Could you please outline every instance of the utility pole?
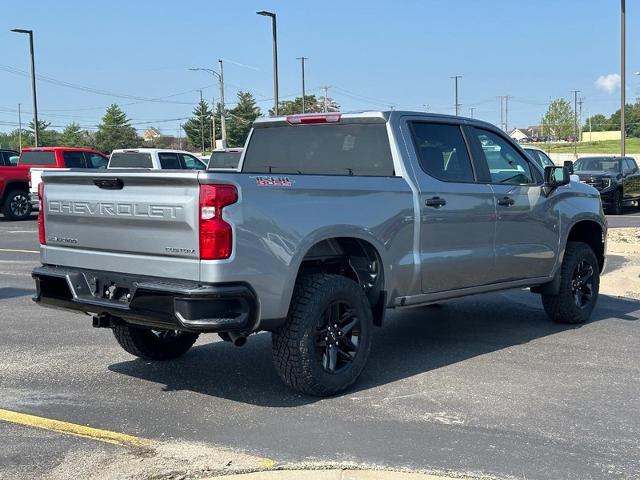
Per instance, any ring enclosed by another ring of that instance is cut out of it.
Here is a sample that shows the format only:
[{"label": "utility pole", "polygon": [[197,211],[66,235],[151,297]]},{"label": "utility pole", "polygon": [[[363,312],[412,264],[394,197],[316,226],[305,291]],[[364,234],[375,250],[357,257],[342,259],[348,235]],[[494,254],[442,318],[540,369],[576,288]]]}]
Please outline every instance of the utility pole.
[{"label": "utility pole", "polygon": [[201,146],[201,154],[204,155],[204,120],[202,108],[203,98],[202,90],[199,90],[200,94],[200,114]]},{"label": "utility pole", "polygon": [[179,123],[178,134],[179,149],[182,150],[182,123]]},{"label": "utility pole", "polygon": [[474,116],[474,112],[475,108],[474,107],[470,107],[469,110],[470,112],[470,116],[473,120]]},{"label": "utility pole", "polygon": [[18,103],[18,110],[19,130],[19,149],[20,153],[22,149],[22,131],[21,112],[21,105],[22,104]]},{"label": "utility pole", "polygon": [[215,140],[216,142],[215,135],[215,97],[212,97],[212,108],[211,129],[211,147],[212,151],[215,150]]},{"label": "utility pole", "polygon": [[33,35],[33,31],[24,29],[13,29],[11,31],[17,33],[28,34],[29,38],[30,50],[31,72],[32,95],[34,119],[34,135],[35,147],[39,147],[39,129],[37,109],[36,81],[35,68],[34,52]]},{"label": "utility pole", "polygon": [[625,156],[626,152],[625,123],[626,85],[626,18],[625,20],[626,12],[626,4],[625,0],[621,0],[621,118],[621,156]]},{"label": "utility pole", "polygon": [[578,157],[577,156],[577,146],[578,126],[578,110],[577,112],[578,93],[580,93],[580,90],[573,90],[574,96],[574,156]]},{"label": "utility pole", "polygon": [[455,89],[455,115],[458,116],[459,114],[459,110],[460,106],[458,94],[458,79],[463,77],[460,75],[456,75],[449,78],[454,79]]},{"label": "utility pole", "polygon": [[327,113],[328,111],[328,88],[329,90],[330,86],[325,86],[323,87],[322,87],[324,91],[324,112]]},{"label": "utility pole", "polygon": [[272,34],[273,66],[274,88],[274,113],[277,117],[278,113],[279,104],[278,83],[278,75],[277,44],[277,21],[276,14],[272,12],[266,11],[258,11],[257,14],[263,16],[270,17],[272,24]]},{"label": "utility pole", "polygon": [[220,94],[221,116],[221,135],[223,147],[226,148],[227,133],[226,132],[226,113],[225,109],[224,88],[224,81],[223,60],[219,59],[220,72],[219,76],[220,82]]},{"label": "utility pole", "polygon": [[307,57],[302,56],[296,58],[301,61],[302,86],[302,112],[304,115],[305,111],[305,60],[309,59]]},{"label": "utility pole", "polygon": [[581,142],[582,140],[582,106],[585,100],[585,97],[579,97],[578,102],[578,138]]},{"label": "utility pole", "polygon": [[508,103],[510,98],[513,98],[508,95],[496,97],[499,98],[501,103],[501,127],[506,133],[508,130]]}]

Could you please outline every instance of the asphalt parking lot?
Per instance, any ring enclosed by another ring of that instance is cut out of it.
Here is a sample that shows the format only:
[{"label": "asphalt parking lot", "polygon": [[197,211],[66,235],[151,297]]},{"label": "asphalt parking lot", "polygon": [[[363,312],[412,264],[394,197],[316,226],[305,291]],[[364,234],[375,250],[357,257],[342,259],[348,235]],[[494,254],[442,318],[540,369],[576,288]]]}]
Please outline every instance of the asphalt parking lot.
[{"label": "asphalt parking lot", "polygon": [[[91,328],[90,317],[37,307],[30,299],[34,289],[29,270],[38,263],[36,222],[0,222],[0,408],[162,441],[195,443],[241,451],[280,463],[353,463],[394,468],[462,472],[531,479],[563,479],[640,478],[640,302],[602,295],[590,323],[576,328],[548,322],[537,296],[520,290],[471,298],[429,308],[417,308],[392,314],[386,326],[377,330],[369,364],[354,389],[336,398],[320,399],[301,396],[283,387],[271,365],[269,334],[255,335],[241,349],[219,341],[216,336],[203,336],[189,353],[174,362],[152,363],[133,358],[119,348],[109,331]],[[0,421],[0,478],[38,478],[70,461],[114,454],[125,448],[91,440]],[[640,215],[630,217],[640,226]]]}]

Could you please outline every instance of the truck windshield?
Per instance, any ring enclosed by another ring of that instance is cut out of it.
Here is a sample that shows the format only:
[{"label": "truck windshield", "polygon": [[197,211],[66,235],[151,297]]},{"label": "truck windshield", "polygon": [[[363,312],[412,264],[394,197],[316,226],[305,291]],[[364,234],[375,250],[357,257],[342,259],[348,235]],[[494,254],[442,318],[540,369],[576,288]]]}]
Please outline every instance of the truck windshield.
[{"label": "truck windshield", "polygon": [[244,160],[243,172],[282,174],[349,175],[372,176],[394,176],[394,168],[385,124],[375,123],[361,124],[327,124],[258,128],[253,131]]},{"label": "truck windshield", "polygon": [[54,151],[23,151],[19,158],[18,165],[56,165],[55,155]]},{"label": "truck windshield", "polygon": [[577,160],[574,164],[574,171],[599,171],[620,172],[620,163],[618,159],[612,158],[604,158],[595,157],[591,158],[582,158]]},{"label": "truck windshield", "polygon": [[241,152],[213,152],[211,156],[208,168],[237,168],[240,160]]},{"label": "truck windshield", "polygon": [[108,168],[153,168],[153,164],[151,156],[149,153],[133,152],[116,152],[111,155]]}]

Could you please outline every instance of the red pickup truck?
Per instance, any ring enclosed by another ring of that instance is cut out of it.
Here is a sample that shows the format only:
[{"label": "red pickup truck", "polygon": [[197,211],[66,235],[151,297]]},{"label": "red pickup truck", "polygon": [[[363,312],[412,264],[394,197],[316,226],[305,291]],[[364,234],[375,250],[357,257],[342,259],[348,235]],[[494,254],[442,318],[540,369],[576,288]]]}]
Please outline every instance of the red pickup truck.
[{"label": "red pickup truck", "polygon": [[36,192],[42,170],[53,168],[106,168],[108,157],[99,151],[86,148],[60,147],[46,147],[32,148],[23,148],[16,166],[0,166],[0,204],[5,218],[12,220],[26,219],[30,216],[32,209],[37,208],[37,195],[30,195],[30,189]]}]

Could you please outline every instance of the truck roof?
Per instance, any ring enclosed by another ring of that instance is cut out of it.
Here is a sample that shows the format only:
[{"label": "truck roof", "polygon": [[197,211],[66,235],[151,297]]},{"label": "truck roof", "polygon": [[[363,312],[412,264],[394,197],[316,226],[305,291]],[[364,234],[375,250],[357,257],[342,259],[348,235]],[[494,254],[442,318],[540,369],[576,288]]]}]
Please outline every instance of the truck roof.
[{"label": "truck roof", "polygon": [[128,148],[124,149],[114,149],[111,153],[124,153],[128,152],[135,153],[183,153],[193,155],[192,153],[184,150],[174,149],[150,148]]},{"label": "truck roof", "polygon": [[291,120],[317,117],[320,118],[334,116],[339,116],[339,122],[349,123],[351,121],[367,119],[373,122],[387,122],[395,118],[399,118],[403,116],[418,116],[440,121],[445,120],[449,120],[465,124],[496,128],[493,124],[468,117],[418,111],[400,110],[365,110],[361,111],[339,112],[301,114],[272,117],[265,117],[256,119],[254,123],[254,128],[261,128],[279,125],[284,125],[291,124]]},{"label": "truck roof", "polygon": [[104,154],[98,150],[90,148],[82,147],[76,147],[54,146],[49,146],[47,147],[23,147],[22,150],[23,152],[30,151],[58,151],[62,150],[67,151],[73,151],[92,152]]}]

